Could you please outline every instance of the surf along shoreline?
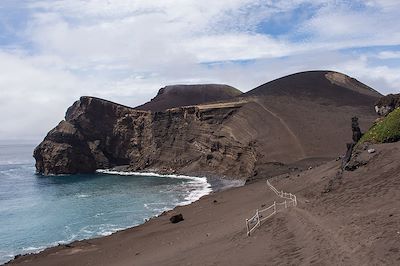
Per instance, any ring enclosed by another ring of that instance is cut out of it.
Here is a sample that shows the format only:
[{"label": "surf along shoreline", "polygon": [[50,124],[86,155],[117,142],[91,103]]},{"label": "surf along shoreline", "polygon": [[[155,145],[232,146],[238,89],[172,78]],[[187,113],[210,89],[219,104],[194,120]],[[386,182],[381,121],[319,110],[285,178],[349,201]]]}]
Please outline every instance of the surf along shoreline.
[{"label": "surf along shoreline", "polygon": [[[7,265],[20,258],[39,255],[42,253],[46,253],[56,248],[69,248],[74,245],[92,240],[106,238],[117,233],[138,227],[139,227],[158,217],[163,216],[175,211],[178,207],[188,206],[206,196],[232,188],[239,187],[245,185],[245,181],[239,180],[230,180],[215,176],[201,176],[177,174],[173,174],[162,172],[138,172],[126,171],[118,169],[98,169],[95,174],[127,176],[144,176],[169,178],[190,180],[187,182],[193,182],[200,186],[197,189],[193,190],[185,197],[184,201],[179,202],[173,208],[162,211],[156,215],[150,216],[141,223],[131,226],[119,229],[107,235],[103,235],[71,241],[60,241],[46,246],[35,248],[36,249],[32,252],[21,253],[16,255],[8,261],[4,262],[0,265]],[[56,176],[64,176],[68,177],[68,175],[53,175]]]}]

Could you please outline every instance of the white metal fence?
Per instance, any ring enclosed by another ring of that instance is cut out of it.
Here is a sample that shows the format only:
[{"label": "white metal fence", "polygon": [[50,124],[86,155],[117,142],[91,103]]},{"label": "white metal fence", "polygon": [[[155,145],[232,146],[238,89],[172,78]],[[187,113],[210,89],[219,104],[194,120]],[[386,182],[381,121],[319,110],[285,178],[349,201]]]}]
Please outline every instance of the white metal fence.
[{"label": "white metal fence", "polygon": [[288,193],[282,191],[278,191],[275,187],[271,185],[267,179],[267,184],[272,191],[279,197],[285,199],[285,201],[278,203],[276,201],[270,206],[261,210],[257,209],[255,215],[250,218],[251,219],[246,219],[247,236],[249,236],[256,228],[260,226],[262,222],[274,215],[281,208],[287,208],[291,206],[297,206],[297,199],[294,194]]}]

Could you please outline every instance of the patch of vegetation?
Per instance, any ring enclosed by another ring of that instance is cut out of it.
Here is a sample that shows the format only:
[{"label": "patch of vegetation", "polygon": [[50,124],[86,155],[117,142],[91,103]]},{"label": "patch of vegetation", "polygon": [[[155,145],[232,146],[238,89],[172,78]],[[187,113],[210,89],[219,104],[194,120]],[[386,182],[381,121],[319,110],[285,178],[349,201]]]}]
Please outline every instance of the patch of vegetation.
[{"label": "patch of vegetation", "polygon": [[371,143],[382,143],[395,142],[400,140],[400,108],[397,108],[390,113],[383,119],[374,124],[362,137],[358,143],[361,144],[366,142]]}]

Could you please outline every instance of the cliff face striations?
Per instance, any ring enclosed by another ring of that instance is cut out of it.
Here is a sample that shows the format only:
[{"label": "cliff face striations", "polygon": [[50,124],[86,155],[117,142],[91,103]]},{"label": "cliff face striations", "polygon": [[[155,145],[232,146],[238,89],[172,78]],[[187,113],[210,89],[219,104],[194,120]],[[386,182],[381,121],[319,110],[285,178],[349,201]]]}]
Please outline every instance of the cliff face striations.
[{"label": "cliff face striations", "polygon": [[65,119],[57,127],[50,131],[44,140],[34,151],[34,155],[38,172],[46,174],[85,173],[93,172],[97,169],[108,168],[125,165],[124,170],[138,171],[143,170],[150,170],[167,173],[171,173],[178,169],[180,173],[184,173],[226,176],[240,178],[251,176],[254,166],[254,153],[251,143],[242,143],[232,135],[221,130],[225,120],[229,119],[243,103],[236,103],[224,106],[198,106],[170,109],[164,112],[155,112],[141,111],[100,99],[91,97],[83,97],[68,109]]},{"label": "cliff face striations", "polygon": [[37,171],[44,174],[90,173],[98,169],[120,167],[124,170],[141,171],[153,171],[167,173],[177,172],[183,174],[216,176],[247,180],[252,178],[270,176],[286,172],[293,168],[307,167],[318,161],[326,161],[341,155],[345,151],[346,143],[351,138],[352,134],[349,122],[353,116],[358,116],[361,129],[367,129],[377,117],[373,106],[381,95],[365,85],[345,75],[336,72],[322,71],[314,71],[295,74],[265,84],[247,93],[216,103],[207,103],[190,106],[183,106],[156,112],[135,109],[93,97],[83,97],[68,109],[65,119],[57,127],[50,131],[44,140],[34,151]]}]

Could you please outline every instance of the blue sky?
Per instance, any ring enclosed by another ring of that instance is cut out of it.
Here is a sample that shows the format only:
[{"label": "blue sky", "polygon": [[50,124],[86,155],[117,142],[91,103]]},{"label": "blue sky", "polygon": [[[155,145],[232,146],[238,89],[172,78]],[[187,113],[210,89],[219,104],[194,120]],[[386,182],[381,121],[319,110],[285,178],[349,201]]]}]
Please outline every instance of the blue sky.
[{"label": "blue sky", "polygon": [[39,140],[63,118],[66,108],[82,95],[93,95],[133,106],[141,104],[154,96],[161,86],[179,83],[225,83],[246,91],[275,78],[295,72],[316,69],[329,69],[339,71],[354,77],[383,93],[400,93],[400,0],[366,0],[360,1],[338,0],[325,1],[319,0],[223,0],[155,0],[151,1],[111,0],[0,0],[0,114],[1,118],[0,139],[19,138]]}]

